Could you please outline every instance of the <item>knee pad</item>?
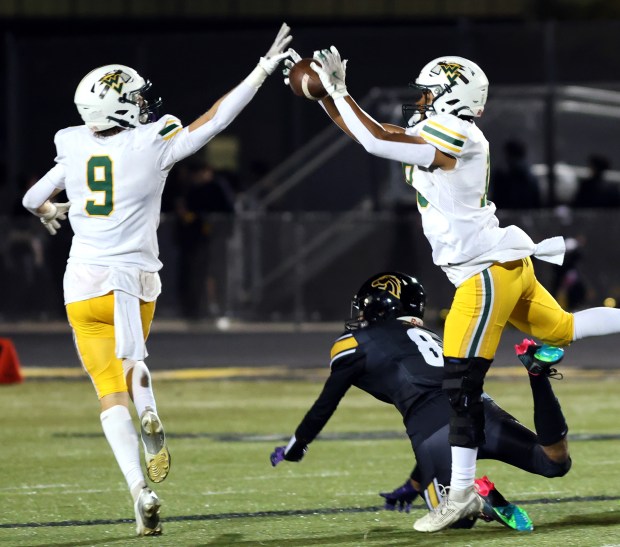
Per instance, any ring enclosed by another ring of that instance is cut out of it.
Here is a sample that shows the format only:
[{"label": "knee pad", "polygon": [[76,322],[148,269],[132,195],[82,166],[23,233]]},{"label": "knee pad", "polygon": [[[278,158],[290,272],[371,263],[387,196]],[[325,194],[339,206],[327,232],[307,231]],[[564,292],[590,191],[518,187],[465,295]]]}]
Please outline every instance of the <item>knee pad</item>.
[{"label": "knee pad", "polygon": [[450,420],[450,428],[449,441],[451,445],[472,448],[478,447],[485,442],[484,427],[484,410],[482,398],[484,379],[492,361],[484,358],[458,358],[444,357],[444,377],[442,388],[448,397],[452,408],[452,414]]}]

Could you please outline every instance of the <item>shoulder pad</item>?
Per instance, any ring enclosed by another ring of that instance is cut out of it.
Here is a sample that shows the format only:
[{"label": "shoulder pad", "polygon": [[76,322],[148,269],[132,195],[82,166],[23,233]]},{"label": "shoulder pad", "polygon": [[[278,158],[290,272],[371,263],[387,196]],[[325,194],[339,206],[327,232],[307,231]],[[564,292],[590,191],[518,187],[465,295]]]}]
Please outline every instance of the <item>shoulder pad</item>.
[{"label": "shoulder pad", "polygon": [[348,332],[336,340],[332,347],[330,354],[330,367],[338,359],[346,355],[354,353],[359,345],[354,335]]},{"label": "shoulder pad", "polygon": [[179,119],[175,117],[170,115],[166,115],[156,122],[155,122],[158,126],[158,134],[162,139],[167,140],[171,139],[180,132],[183,128],[182,124]]},{"label": "shoulder pad", "polygon": [[452,115],[438,115],[430,118],[424,121],[419,135],[430,144],[447,154],[455,156],[460,156],[468,138],[467,131],[467,127],[463,124],[467,123]]}]

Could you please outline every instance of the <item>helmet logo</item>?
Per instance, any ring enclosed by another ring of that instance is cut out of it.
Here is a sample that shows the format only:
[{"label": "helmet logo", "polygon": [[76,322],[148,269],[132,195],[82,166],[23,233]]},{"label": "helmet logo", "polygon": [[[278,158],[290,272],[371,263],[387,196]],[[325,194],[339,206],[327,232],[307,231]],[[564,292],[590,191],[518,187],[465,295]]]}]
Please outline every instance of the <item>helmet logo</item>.
[{"label": "helmet logo", "polygon": [[383,275],[371,283],[371,287],[376,288],[387,291],[396,298],[400,300],[401,294],[401,281],[397,277],[390,275]]},{"label": "helmet logo", "polygon": [[461,71],[463,67],[459,64],[455,63],[443,63],[443,62],[438,65],[445,74],[447,78],[451,85],[455,84],[458,78],[465,79]]},{"label": "helmet logo", "polygon": [[114,90],[120,95],[124,86],[124,84],[130,80],[132,77],[121,70],[115,70],[104,75],[99,81],[104,87],[100,94],[100,98],[104,97],[110,89]]}]

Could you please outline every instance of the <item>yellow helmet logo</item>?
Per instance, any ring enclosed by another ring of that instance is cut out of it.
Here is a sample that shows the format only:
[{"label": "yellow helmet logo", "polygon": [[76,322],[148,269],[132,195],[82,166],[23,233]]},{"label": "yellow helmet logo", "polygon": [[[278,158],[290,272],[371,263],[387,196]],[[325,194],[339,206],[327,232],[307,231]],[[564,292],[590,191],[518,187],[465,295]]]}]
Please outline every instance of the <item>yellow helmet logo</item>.
[{"label": "yellow helmet logo", "polygon": [[439,65],[452,85],[456,82],[457,78],[462,77],[461,69],[463,68],[462,65],[455,63],[439,63]]},{"label": "yellow helmet logo", "polygon": [[387,291],[396,298],[400,300],[401,294],[401,281],[397,277],[390,275],[383,275],[375,280],[371,283],[371,287],[376,288]]},{"label": "yellow helmet logo", "polygon": [[132,77],[119,70],[115,70],[117,71],[110,72],[104,75],[99,81],[102,84],[106,86],[104,90],[101,95],[105,95],[110,88],[115,91],[120,95],[122,91],[124,84]]}]

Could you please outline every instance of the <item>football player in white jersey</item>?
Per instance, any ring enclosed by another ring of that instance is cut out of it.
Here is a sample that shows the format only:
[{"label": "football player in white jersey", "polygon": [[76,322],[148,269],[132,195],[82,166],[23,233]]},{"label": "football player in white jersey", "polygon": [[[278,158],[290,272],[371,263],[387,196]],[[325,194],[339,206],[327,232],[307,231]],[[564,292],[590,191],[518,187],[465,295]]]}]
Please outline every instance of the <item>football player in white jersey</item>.
[{"label": "football player in white jersey", "polygon": [[[320,102],[335,123],[373,155],[401,162],[404,168],[405,181],[415,189],[424,232],[431,246],[434,263],[442,268],[457,289],[445,324],[444,339],[444,388],[451,401],[450,441],[452,456],[451,491],[438,508],[415,522],[414,527],[417,531],[432,532],[447,528],[460,519],[478,513],[482,503],[474,489],[477,449],[484,441],[484,418],[481,398],[484,379],[495,355],[502,331],[507,323],[551,346],[565,346],[578,339],[620,332],[620,309],[594,308],[572,314],[565,311],[535,277],[531,256],[561,265],[565,248],[563,237],[554,237],[535,244],[525,232],[516,226],[500,227],[493,203],[487,200],[489,177],[489,144],[473,120],[482,114],[487,98],[489,81],[479,66],[465,58],[453,56],[436,58],[423,67],[414,85],[421,93],[415,105],[404,105],[407,128],[379,123],[361,109],[349,94],[345,83],[346,65],[336,48],[315,51],[313,67],[329,95]],[[285,62],[284,74],[286,83],[290,69],[300,56],[291,49],[291,60]]]},{"label": "football player in white jersey", "polygon": [[[291,39],[289,26],[283,23],[272,46],[247,77],[186,128],[171,114],[156,120],[155,108],[160,101],[149,104],[144,95],[151,85],[132,68],[121,65],[109,65],[97,68],[86,75],[78,85],[74,100],[85,125],[66,128],[56,134],[56,165],[25,194],[22,205],[38,217],[53,236],[67,214],[74,233],[64,279],[64,299],[78,354],[95,387],[100,402],[102,427],[133,497],[138,535],[156,535],[161,533],[159,498],[147,485],[140,463],[139,442],[129,410],[130,398],[139,417],[147,473],[150,481],[159,482],[166,478],[170,467],[170,457],[162,424],[158,415],[149,370],[143,361],[147,355],[145,343],[153,319],[156,300],[161,290],[156,230],[159,224],[162,193],[167,176],[176,162],[194,153],[229,125],[252,99],[264,81],[287,55],[286,49]],[[69,203],[54,203],[50,200],[64,189]]]}]

